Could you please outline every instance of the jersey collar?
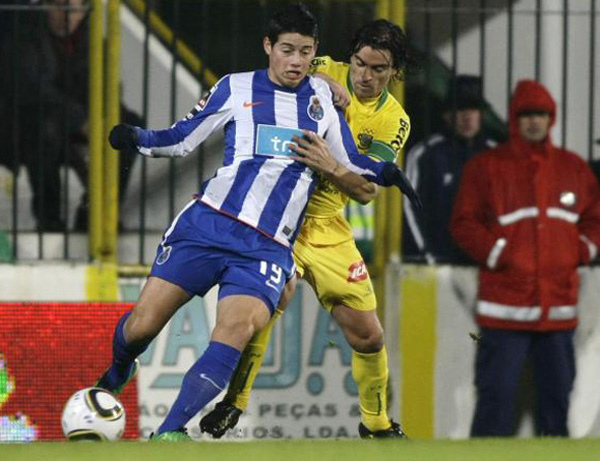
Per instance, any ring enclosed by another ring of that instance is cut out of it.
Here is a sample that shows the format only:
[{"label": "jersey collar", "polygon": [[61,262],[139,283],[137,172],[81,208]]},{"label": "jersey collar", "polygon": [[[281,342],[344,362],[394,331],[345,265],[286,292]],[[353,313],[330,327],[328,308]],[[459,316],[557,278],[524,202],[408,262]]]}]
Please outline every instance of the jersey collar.
[{"label": "jersey collar", "polygon": [[278,84],[270,80],[268,73],[268,69],[263,69],[258,71],[259,79],[265,84],[273,88],[278,91],[281,91],[291,93],[298,93],[305,89],[309,84],[310,76],[307,74],[303,80],[294,88],[286,87]]}]

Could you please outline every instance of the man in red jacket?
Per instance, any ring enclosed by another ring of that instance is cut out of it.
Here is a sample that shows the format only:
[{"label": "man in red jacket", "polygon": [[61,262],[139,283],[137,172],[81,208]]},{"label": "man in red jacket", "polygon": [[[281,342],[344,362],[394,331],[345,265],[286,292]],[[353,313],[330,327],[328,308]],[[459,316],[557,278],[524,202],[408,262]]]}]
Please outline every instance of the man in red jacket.
[{"label": "man in red jacket", "polygon": [[475,157],[466,165],[451,218],[451,233],[457,244],[480,264],[479,289],[476,318],[481,331],[475,366],[475,381],[478,399],[471,431],[471,436],[511,436],[515,429],[515,403],[519,380],[527,357],[531,359],[537,391],[536,430],[537,435],[568,436],[567,419],[570,395],[575,375],[573,333],[577,325],[578,265],[589,263],[596,255],[600,240],[600,187],[589,166],[577,154],[555,147],[548,133],[556,119],[556,104],[547,90],[536,81],[520,81],[516,87],[510,108],[510,138],[508,142]]}]

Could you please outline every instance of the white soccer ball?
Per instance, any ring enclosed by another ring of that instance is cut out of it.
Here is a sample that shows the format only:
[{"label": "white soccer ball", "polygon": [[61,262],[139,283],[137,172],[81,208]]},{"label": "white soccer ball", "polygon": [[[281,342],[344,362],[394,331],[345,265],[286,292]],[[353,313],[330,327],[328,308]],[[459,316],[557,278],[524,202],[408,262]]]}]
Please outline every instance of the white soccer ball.
[{"label": "white soccer ball", "polygon": [[62,429],[66,438],[73,441],[82,440],[107,440],[112,441],[120,439],[125,429],[125,412],[123,406],[114,394],[101,388],[85,388],[72,395],[67,402],[62,413]]}]

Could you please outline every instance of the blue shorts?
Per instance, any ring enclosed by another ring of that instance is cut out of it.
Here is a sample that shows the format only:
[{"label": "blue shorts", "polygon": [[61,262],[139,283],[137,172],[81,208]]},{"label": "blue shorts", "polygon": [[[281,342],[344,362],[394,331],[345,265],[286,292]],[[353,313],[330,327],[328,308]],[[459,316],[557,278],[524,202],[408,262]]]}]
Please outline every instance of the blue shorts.
[{"label": "blue shorts", "polygon": [[287,280],[294,274],[295,268],[291,250],[260,233],[251,227],[232,218],[222,214],[199,202],[193,201],[188,204],[174,220],[157,249],[157,254],[150,275],[158,277],[179,286],[192,295],[204,296],[209,289],[220,284],[219,299],[232,295],[248,295],[260,298],[266,303],[272,314],[277,306]]}]

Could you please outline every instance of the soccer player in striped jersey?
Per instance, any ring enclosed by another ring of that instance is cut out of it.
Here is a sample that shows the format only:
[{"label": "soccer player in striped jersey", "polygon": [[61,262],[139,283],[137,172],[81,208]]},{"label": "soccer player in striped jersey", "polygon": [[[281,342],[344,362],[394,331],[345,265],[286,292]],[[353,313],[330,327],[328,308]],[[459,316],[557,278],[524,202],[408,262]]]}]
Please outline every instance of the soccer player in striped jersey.
[{"label": "soccer player in striped jersey", "polygon": [[[342,214],[349,196],[324,177],[319,183],[308,205],[306,217],[294,246],[294,256],[298,274],[312,286],[321,304],[337,322],[353,350],[352,361],[352,372],[358,387],[361,417],[359,433],[362,438],[405,437],[399,424],[390,420],[386,412],[388,371],[386,350],[383,339],[383,330],[376,314],[376,302],[370,278],[352,235],[352,230]],[[399,102],[386,90],[391,79],[399,78],[411,59],[407,49],[407,40],[401,28],[386,20],[380,19],[367,24],[357,31],[351,45],[351,63],[334,62],[330,57],[318,57],[313,60],[312,72],[328,81],[334,93],[334,100],[345,109],[345,116],[360,152],[366,156],[383,161],[393,161],[409,135],[410,127],[409,118]],[[268,325],[252,339],[244,352],[224,400],[201,420],[201,429],[219,439],[229,428],[234,427],[248,404],[251,389],[258,372],[268,345],[273,325],[285,308],[290,294],[286,294]],[[375,197],[377,191],[374,187],[367,201]]]},{"label": "soccer player in striped jersey", "polygon": [[372,191],[370,180],[385,186],[395,185],[419,202],[403,172],[391,162],[376,162],[358,153],[343,115],[333,106],[331,91],[325,82],[307,75],[317,44],[317,24],[311,13],[303,5],[292,5],[280,10],[270,21],[268,34],[263,41],[264,50],[269,57],[269,69],[224,76],[185,119],[164,130],[153,131],[121,124],[113,128],[110,135],[111,147],[122,150],[129,148],[149,157],[177,157],[189,154],[214,131],[223,128],[225,135],[224,162],[213,177],[204,183],[198,196],[179,213],[165,233],[146,284],[135,307],[118,321],[113,340],[113,362],[96,385],[118,393],[136,372],[136,359],[176,311],[194,295],[202,296],[215,285],[219,285],[216,323],[208,348],[185,375],[179,395],[156,434],[155,439],[169,441],[188,440],[185,424],[227,386],[242,351],[252,336],[266,326],[295,270],[291,247],[299,231],[307,203],[317,183],[317,172],[357,199]]}]

